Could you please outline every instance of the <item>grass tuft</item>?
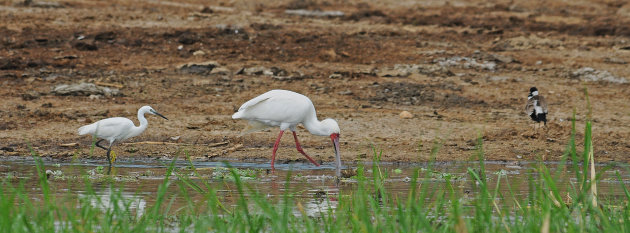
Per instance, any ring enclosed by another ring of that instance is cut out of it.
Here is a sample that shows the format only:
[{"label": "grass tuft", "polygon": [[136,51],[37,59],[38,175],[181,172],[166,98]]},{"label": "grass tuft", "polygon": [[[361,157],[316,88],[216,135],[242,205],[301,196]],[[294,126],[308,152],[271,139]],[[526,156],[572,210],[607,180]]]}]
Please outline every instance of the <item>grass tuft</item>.
[{"label": "grass tuft", "polygon": [[[64,198],[55,197],[40,158],[33,151],[39,183],[39,194],[26,191],[23,181],[5,178],[0,185],[0,231],[5,232],[459,232],[630,232],[630,193],[617,171],[616,176],[625,195],[618,200],[602,201],[597,199],[596,185],[604,171],[594,172],[593,145],[590,120],[586,121],[583,153],[578,154],[574,116],[569,141],[557,172],[552,174],[543,162],[539,162],[527,180],[528,194],[519,197],[513,189],[515,184],[509,182],[506,175],[500,172],[491,174],[486,172],[482,136],[478,139],[476,153],[478,166],[467,168],[469,179],[461,179],[451,176],[443,176],[444,182],[435,182],[432,162],[426,169],[415,169],[409,183],[408,193],[402,195],[388,191],[385,182],[390,174],[379,166],[382,151],[374,149],[371,177],[367,175],[363,165],[359,164],[355,188],[348,192],[328,193],[321,197],[330,207],[310,216],[302,201],[294,196],[288,178],[285,182],[283,195],[278,199],[271,199],[242,179],[244,174],[226,164],[232,179],[222,179],[223,182],[209,182],[200,175],[192,163],[186,168],[176,169],[174,160],[167,167],[166,176],[158,188],[154,203],[145,209],[135,208],[138,204],[123,195],[121,188],[110,185],[108,196],[97,195],[89,178],[83,179],[86,191],[82,195],[70,194]],[[442,143],[437,139],[430,157],[434,160]],[[234,186],[237,193],[218,194],[225,186]],[[174,210],[173,202],[177,197],[185,200],[186,204]],[[455,184],[470,187],[474,192],[464,194]],[[567,182],[563,180],[570,171],[575,178]],[[491,186],[488,181],[496,178],[496,183]],[[177,186],[174,192],[171,186]]]}]

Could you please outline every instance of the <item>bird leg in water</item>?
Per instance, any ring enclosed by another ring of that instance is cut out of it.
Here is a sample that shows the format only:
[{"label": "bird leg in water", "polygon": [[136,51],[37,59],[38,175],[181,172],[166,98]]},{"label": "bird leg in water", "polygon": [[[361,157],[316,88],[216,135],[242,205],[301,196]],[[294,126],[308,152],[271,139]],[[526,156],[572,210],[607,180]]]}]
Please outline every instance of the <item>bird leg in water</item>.
[{"label": "bird leg in water", "polygon": [[116,151],[112,151],[110,152],[111,162],[112,164],[115,163],[117,156],[115,152]]},{"label": "bird leg in water", "polygon": [[112,163],[110,159],[111,147],[111,145],[107,151],[107,155],[106,153],[107,159],[109,164],[107,174],[109,175],[111,171]]},{"label": "bird leg in water", "polygon": [[281,130],[274,145],[271,161],[271,167],[272,171],[275,171],[274,165],[276,154],[276,152],[278,148],[281,138],[284,132],[285,131]]},{"label": "bird leg in water", "polygon": [[101,145],[100,146],[100,142],[104,141],[104,139],[102,139],[98,140],[95,144],[95,146],[96,146],[105,150],[108,150],[108,148],[106,148]]},{"label": "bird leg in water", "polygon": [[312,163],[317,166],[321,166],[316,162],[303,151],[299,142],[295,131],[293,131],[293,135],[295,140],[296,145],[296,149],[302,154]]}]

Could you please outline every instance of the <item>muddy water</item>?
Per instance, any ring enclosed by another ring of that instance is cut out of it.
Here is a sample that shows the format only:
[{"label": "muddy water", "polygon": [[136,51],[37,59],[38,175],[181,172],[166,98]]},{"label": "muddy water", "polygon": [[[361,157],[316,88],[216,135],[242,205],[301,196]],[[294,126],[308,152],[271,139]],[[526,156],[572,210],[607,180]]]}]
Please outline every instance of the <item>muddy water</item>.
[{"label": "muddy water", "polygon": [[[89,160],[67,162],[44,160],[45,170],[49,170],[49,179],[52,190],[59,199],[74,193],[86,195],[86,186],[82,177],[88,175],[96,194],[102,199],[101,204],[94,201],[94,205],[108,206],[111,193],[110,185],[121,188],[124,198],[132,201],[132,209],[143,210],[154,203],[159,185],[163,182],[169,161],[145,160],[117,160],[112,177],[104,176],[103,161]],[[232,162],[231,165],[239,170],[246,187],[256,190],[270,198],[279,198],[287,191],[302,204],[311,216],[336,206],[336,196],[339,192],[348,193],[356,189],[356,181],[352,179],[344,179],[339,183],[330,175],[335,173],[333,164],[324,164],[318,168],[306,163],[278,164],[275,173],[269,174],[269,163],[254,163]],[[506,180],[510,183],[511,187],[518,199],[524,199],[530,191],[528,185],[529,179],[540,179],[534,169],[539,165],[535,162],[507,162],[489,161],[485,164],[490,187],[494,189],[498,177],[501,176],[501,191],[508,195]],[[233,181],[223,162],[197,162],[192,164],[198,169],[195,176],[186,161],[177,161],[176,166],[177,174],[190,178],[202,186],[204,181],[211,185],[228,205],[233,205],[238,195]],[[478,169],[479,164],[474,162],[438,162],[433,165],[433,172],[429,173],[427,183],[439,189],[449,178],[463,197],[472,196],[476,190],[473,186],[474,182],[467,173],[468,168]],[[36,177],[35,163],[32,159],[15,158],[0,161],[0,178],[10,180],[14,185],[22,182],[30,196],[34,198],[42,197],[41,190]],[[380,170],[387,175],[385,185],[392,196],[403,197],[408,193],[413,172],[420,169],[421,177],[425,177],[429,163],[381,163]],[[627,164],[597,164],[598,171],[605,171],[598,185],[601,200],[615,200],[624,197],[622,185],[630,185],[630,170]],[[186,204],[185,200],[178,195],[179,187],[173,183],[169,190],[169,197],[174,199],[174,207]],[[560,188],[568,182],[576,183],[574,172],[564,170],[560,179],[555,180]],[[559,163],[545,163],[553,175],[560,168]],[[190,189],[188,193],[194,199],[200,199],[204,196]],[[365,164],[366,176],[373,175],[371,164]],[[620,172],[622,183],[616,177],[616,172]],[[356,169],[358,164],[345,164]]]}]

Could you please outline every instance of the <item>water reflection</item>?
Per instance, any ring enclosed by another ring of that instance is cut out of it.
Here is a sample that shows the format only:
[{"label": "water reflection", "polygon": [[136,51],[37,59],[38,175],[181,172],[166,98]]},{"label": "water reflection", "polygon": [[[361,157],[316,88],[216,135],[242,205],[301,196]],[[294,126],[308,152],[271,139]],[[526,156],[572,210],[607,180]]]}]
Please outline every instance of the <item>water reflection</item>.
[{"label": "water reflection", "polygon": [[[336,193],[332,190],[327,190],[329,196],[325,196],[320,198],[309,199],[304,208],[305,214],[310,217],[323,217],[326,213],[337,208],[338,201],[336,198]],[[298,215],[295,211],[294,214]]]},{"label": "water reflection", "polygon": [[[113,192],[111,188],[107,188],[92,194],[87,194],[84,192],[78,192],[78,198],[81,199],[88,200],[91,206],[96,208],[112,210],[115,209],[125,210],[129,210],[125,212],[131,213],[135,213],[135,218],[140,218],[145,211],[147,207],[147,203],[141,194],[126,192],[119,192],[121,193]],[[113,195],[120,195],[119,197],[113,197]]]},{"label": "water reflection", "polygon": [[[352,179],[344,180],[339,184],[333,175],[335,166],[331,163],[316,167],[306,163],[278,164],[274,174],[267,174],[268,163],[230,163],[243,172],[242,179],[245,184],[245,194],[251,194],[251,190],[257,191],[264,197],[280,201],[285,193],[290,194],[299,205],[292,211],[296,214],[317,217],[338,206],[338,193],[348,194],[356,190],[356,181]],[[90,205],[101,208],[122,208],[124,203],[112,203],[111,186],[122,189],[121,195],[133,212],[140,214],[155,202],[158,187],[163,181],[167,164],[171,161],[139,160],[121,160],[116,163],[116,174],[112,180],[90,179],[98,199],[91,199]],[[474,162],[439,162],[432,165],[434,171],[429,173],[427,163],[382,163],[380,169],[386,176],[384,184],[388,192],[397,198],[404,198],[409,191],[411,178],[415,171],[421,171],[421,180],[436,194],[448,178],[455,189],[464,197],[473,196],[476,189],[472,180],[467,172],[468,168],[478,169],[479,165]],[[78,162],[63,162],[47,160],[44,168],[56,174],[48,180],[56,196],[65,197],[69,193],[76,193],[83,199],[87,195],[83,178],[86,174],[94,176],[99,173],[98,166],[106,165],[103,161],[85,160]],[[237,204],[238,192],[230,174],[221,176],[225,166],[223,162],[195,162],[196,172],[186,169],[190,165],[185,161],[178,161],[176,165],[178,174],[189,178],[202,188],[207,183],[215,190],[226,206]],[[497,180],[501,177],[501,191],[508,192],[506,184],[508,181],[516,197],[529,195],[529,179],[540,179],[535,169],[539,164],[535,162],[512,162],[488,161],[485,165],[489,187],[495,187]],[[30,197],[37,198],[41,197],[34,160],[27,158],[16,158],[0,162],[0,176],[14,183],[22,182]],[[597,164],[598,172],[607,169],[599,182],[600,198],[616,199],[625,195],[621,185],[628,185],[630,178],[627,164]],[[558,170],[558,162],[545,163],[553,174],[562,175],[557,181],[560,187],[570,182],[577,186],[574,173],[570,170]],[[188,203],[182,198],[174,197],[173,210]],[[194,200],[204,200],[203,194],[190,189],[189,195]],[[171,185],[169,189],[170,198],[179,192],[177,185]],[[369,177],[373,175],[371,164],[365,164],[365,175]],[[616,177],[617,171],[622,178],[621,183]],[[356,167],[356,163],[345,166]],[[171,179],[179,179],[176,175]]]}]

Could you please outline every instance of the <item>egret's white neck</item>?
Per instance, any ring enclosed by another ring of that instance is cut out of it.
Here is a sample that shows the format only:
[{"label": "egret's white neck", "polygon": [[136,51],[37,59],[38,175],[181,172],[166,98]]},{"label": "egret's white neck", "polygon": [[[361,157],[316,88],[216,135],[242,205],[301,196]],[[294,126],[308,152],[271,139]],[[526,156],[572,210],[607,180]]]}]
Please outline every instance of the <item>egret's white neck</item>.
[{"label": "egret's white neck", "polygon": [[327,126],[323,124],[318,120],[316,116],[315,111],[312,111],[312,112],[303,123],[304,127],[312,134],[320,136],[328,136],[330,131]]},{"label": "egret's white neck", "polygon": [[137,136],[143,132],[148,126],[148,122],[144,115],[147,112],[139,110],[137,116],[140,123],[140,125],[132,129],[127,137],[128,138]]}]

